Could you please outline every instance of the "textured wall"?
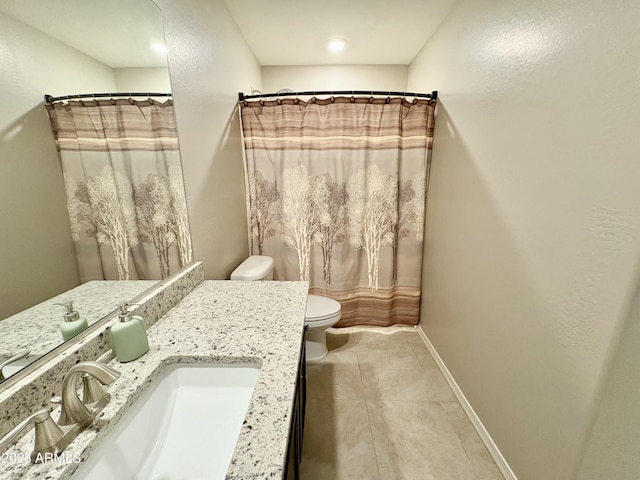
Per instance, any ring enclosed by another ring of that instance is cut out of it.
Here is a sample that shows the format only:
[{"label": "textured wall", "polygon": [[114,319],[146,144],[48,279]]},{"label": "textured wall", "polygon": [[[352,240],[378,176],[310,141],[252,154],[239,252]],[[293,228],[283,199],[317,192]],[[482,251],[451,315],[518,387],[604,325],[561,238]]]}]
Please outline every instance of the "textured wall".
[{"label": "textured wall", "polygon": [[168,69],[160,67],[152,67],[148,68],[119,68],[113,69],[113,74],[115,82],[115,87],[117,92],[153,92],[158,93],[167,92],[171,92],[171,84]]},{"label": "textured wall", "polygon": [[195,259],[203,261],[207,279],[228,278],[229,274],[248,254],[244,175],[237,102],[239,91],[249,92],[252,87],[261,89],[260,67],[226,8],[222,0],[190,0],[179,2],[157,0],[162,10],[168,49],[171,75]]},{"label": "textured wall", "polygon": [[295,91],[318,90],[383,90],[404,91],[407,83],[408,65],[327,65],[317,66],[311,65],[309,66],[262,66],[263,93],[270,93],[275,92],[284,88],[289,88]]},{"label": "textured wall", "polygon": [[408,90],[440,90],[427,214],[422,325],[520,480],[567,480],[575,477],[609,372],[611,362],[632,303],[640,253],[640,175],[638,122],[640,71],[637,60],[640,55],[640,10],[636,1],[624,0],[612,6],[595,0],[559,1],[462,0],[410,66]]},{"label": "textured wall", "polygon": [[640,434],[640,409],[637,404],[640,397],[640,383],[637,378],[640,367],[640,289],[638,289],[633,309],[622,335],[622,339],[600,404],[596,421],[590,435],[578,476],[578,480],[635,479],[640,475]]},{"label": "textured wall", "polygon": [[111,69],[31,28],[8,17],[0,14],[0,159],[0,220],[2,225],[0,239],[0,319],[76,286],[79,281],[68,216],[61,168],[43,101],[43,94],[61,95],[75,92],[98,91],[113,91],[114,83]]}]

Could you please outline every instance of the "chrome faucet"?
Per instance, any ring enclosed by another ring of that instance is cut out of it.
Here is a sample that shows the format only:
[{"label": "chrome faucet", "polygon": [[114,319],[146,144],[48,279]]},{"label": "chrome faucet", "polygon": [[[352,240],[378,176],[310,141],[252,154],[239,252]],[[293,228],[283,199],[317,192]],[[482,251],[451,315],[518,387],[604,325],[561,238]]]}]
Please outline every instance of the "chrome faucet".
[{"label": "chrome faucet", "polygon": [[[79,363],[68,371],[63,381],[62,389],[61,412],[57,423],[51,418],[48,410],[41,410],[30,416],[15,427],[0,440],[0,449],[6,447],[15,441],[25,429],[33,423],[35,424],[35,445],[31,457],[32,463],[40,463],[45,461],[47,453],[58,454],[62,452],[80,432],[90,424],[97,413],[106,405],[110,398],[109,394],[105,392],[99,384],[106,385],[110,384],[120,376],[119,372],[104,364],[98,362],[89,361]],[[83,395],[84,402],[78,396],[78,381],[79,377],[83,377],[83,384],[86,390]],[[91,382],[92,377],[96,379],[95,383]]]}]

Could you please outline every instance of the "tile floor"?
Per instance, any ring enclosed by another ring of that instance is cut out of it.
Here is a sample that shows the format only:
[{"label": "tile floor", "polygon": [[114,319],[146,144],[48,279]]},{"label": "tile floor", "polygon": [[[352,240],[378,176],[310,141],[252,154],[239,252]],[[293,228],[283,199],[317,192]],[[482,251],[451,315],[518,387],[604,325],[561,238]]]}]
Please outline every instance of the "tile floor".
[{"label": "tile floor", "polygon": [[421,339],[415,330],[395,327],[386,329],[353,327],[346,329],[329,329],[327,335],[329,354],[321,363],[307,367],[307,411],[301,470],[301,480],[340,480],[344,479],[389,480],[504,480],[502,476]]}]

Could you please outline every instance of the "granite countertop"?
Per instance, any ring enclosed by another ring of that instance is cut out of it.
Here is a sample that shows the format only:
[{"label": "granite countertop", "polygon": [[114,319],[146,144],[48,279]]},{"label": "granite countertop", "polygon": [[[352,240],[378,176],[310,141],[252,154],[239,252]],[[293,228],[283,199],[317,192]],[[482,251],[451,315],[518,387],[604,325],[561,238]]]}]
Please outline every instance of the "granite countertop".
[{"label": "granite countertop", "polygon": [[[261,371],[226,477],[239,480],[283,478],[301,343],[304,331],[304,319],[308,286],[306,282],[263,282],[205,281],[148,330],[150,351],[138,360],[124,364],[114,361],[109,364],[121,372],[121,377],[106,389],[112,396],[110,402],[94,421],[92,426],[80,434],[64,452],[68,461],[35,465],[15,460],[16,454],[28,456],[33,448],[33,431],[28,434],[2,456],[0,464],[0,479],[61,480],[70,478],[77,465],[70,460],[75,457],[87,458],[117,421],[148,386],[164,365],[177,362],[240,363],[261,363]],[[57,418],[59,412],[53,412],[53,418]]]}]

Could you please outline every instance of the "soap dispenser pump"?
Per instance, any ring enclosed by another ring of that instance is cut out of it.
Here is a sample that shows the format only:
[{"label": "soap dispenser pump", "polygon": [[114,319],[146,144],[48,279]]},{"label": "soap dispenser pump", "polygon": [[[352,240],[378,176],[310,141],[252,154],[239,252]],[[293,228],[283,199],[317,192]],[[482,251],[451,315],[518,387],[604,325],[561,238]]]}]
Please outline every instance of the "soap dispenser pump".
[{"label": "soap dispenser pump", "polygon": [[111,342],[113,351],[118,361],[123,363],[135,360],[139,358],[149,350],[148,338],[142,317],[138,316],[131,316],[131,313],[127,310],[129,306],[126,302],[119,305],[120,310],[119,321],[110,328]]},{"label": "soap dispenser pump", "polygon": [[82,331],[89,327],[86,318],[81,318],[78,312],[73,307],[73,301],[70,300],[54,304],[59,305],[64,307],[66,311],[63,316],[64,320],[60,324],[62,336],[65,342]]}]

